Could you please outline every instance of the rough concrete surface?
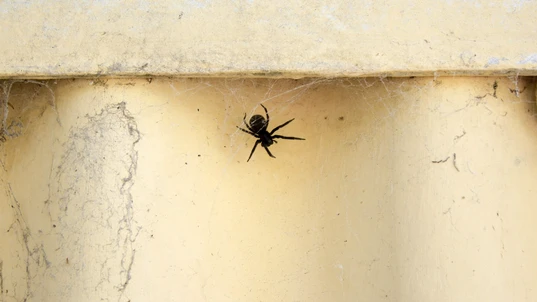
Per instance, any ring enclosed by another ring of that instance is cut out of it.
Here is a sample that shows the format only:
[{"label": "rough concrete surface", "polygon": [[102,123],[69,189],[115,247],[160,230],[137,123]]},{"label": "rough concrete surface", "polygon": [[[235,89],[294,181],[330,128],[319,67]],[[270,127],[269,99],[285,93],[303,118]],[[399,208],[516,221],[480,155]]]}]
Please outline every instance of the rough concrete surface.
[{"label": "rough concrete surface", "polygon": [[159,75],[164,76],[262,76],[275,77],[334,76],[507,75],[537,75],[537,28],[535,21],[537,2],[514,0],[491,1],[487,0],[459,1],[455,0],[397,1],[346,0],[338,1],[156,1],[0,1],[0,78],[38,78]]}]

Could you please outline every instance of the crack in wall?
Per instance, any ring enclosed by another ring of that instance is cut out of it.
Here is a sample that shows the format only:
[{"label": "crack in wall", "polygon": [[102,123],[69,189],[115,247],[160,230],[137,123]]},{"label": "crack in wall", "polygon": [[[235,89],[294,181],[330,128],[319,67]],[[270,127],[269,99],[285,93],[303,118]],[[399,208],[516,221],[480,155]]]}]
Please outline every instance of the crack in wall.
[{"label": "crack in wall", "polygon": [[[50,267],[50,263],[47,258],[43,244],[38,244],[36,239],[32,235],[31,231],[26,222],[21,208],[21,204],[15,196],[12,188],[10,184],[7,183],[8,193],[11,198],[12,204],[11,208],[14,210],[14,221],[9,230],[14,230],[17,234],[20,243],[26,253],[24,261],[26,282],[25,295],[22,301],[26,301],[34,296],[32,289],[33,277],[43,272]],[[2,279],[2,289],[3,287],[3,277]],[[16,283],[14,283],[15,287],[16,289]]]},{"label": "crack in wall", "polygon": [[128,127],[129,135],[134,138],[130,155],[130,164],[127,177],[123,178],[120,190],[121,194],[127,198],[126,204],[125,204],[127,212],[122,220],[126,227],[125,229],[128,234],[126,240],[130,241],[130,244],[124,245],[124,256],[121,261],[122,270],[120,273],[123,280],[119,290],[121,294],[118,300],[123,296],[126,289],[131,278],[131,272],[135,257],[136,250],[131,247],[139,234],[140,228],[137,228],[136,232],[133,232],[133,227],[132,223],[133,219],[133,197],[131,191],[131,189],[134,184],[134,176],[136,175],[138,159],[138,153],[135,147],[140,140],[141,136],[134,119],[126,109],[125,102],[118,104],[118,108],[122,111],[123,116],[128,120]]},{"label": "crack in wall", "polygon": [[[7,295],[8,289],[12,290],[10,297],[22,301],[30,300],[40,295],[40,285],[43,281],[41,278],[52,265],[48,258],[42,235],[42,230],[33,220],[29,221],[32,212],[26,208],[27,204],[32,204],[32,201],[20,200],[22,194],[17,193],[18,188],[7,182],[4,186],[7,200],[11,205],[12,212],[9,216],[12,222],[7,232],[13,231],[11,239],[19,243],[9,248],[14,258],[7,262],[9,266],[7,270],[9,276],[4,276],[4,271],[2,266],[2,276],[0,276],[0,289],[2,293]],[[13,139],[24,134],[25,127],[42,116],[47,108],[52,108],[56,115],[56,121],[61,125],[55,102],[55,93],[47,81],[23,80],[6,80],[0,82],[0,107],[1,115],[0,141],[5,142],[9,139]],[[47,94],[45,98],[47,102],[40,102],[44,98],[38,95],[44,90]],[[9,172],[3,162],[2,163],[3,171]],[[33,85],[33,89],[27,89]],[[15,275],[12,270],[16,271]]]},{"label": "crack in wall", "polygon": [[4,287],[3,280],[4,282],[3,275],[3,262],[4,261],[0,260],[0,294],[4,295]]}]

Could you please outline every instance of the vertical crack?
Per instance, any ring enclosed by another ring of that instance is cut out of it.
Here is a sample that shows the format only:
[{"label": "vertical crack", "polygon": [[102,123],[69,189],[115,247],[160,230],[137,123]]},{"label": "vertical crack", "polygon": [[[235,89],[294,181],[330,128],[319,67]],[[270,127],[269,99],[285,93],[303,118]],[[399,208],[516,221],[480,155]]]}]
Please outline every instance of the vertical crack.
[{"label": "vertical crack", "polygon": [[[23,300],[25,301],[33,296],[32,285],[34,276],[37,272],[46,270],[50,267],[50,263],[47,259],[43,244],[39,245],[32,243],[33,239],[31,232],[23,216],[20,203],[14,195],[11,185],[7,184],[13,205],[12,206],[14,213],[15,220],[10,228],[21,232],[22,245],[26,253],[25,266],[26,280],[26,292]],[[3,278],[1,278],[0,282],[2,282],[2,290],[3,288]]]},{"label": "vertical crack", "polygon": [[3,262],[4,261],[0,260],[0,294],[3,294],[4,293],[3,276]]},{"label": "vertical crack", "polygon": [[134,233],[132,222],[133,220],[133,197],[131,191],[131,189],[134,184],[134,177],[137,171],[138,153],[136,149],[136,144],[140,141],[141,136],[134,118],[126,108],[126,104],[122,101],[117,107],[121,112],[127,123],[129,134],[134,140],[131,147],[130,153],[130,163],[127,177],[123,178],[120,190],[121,194],[126,197],[126,212],[122,222],[124,223],[128,236],[126,240],[125,252],[121,261],[122,273],[121,271],[122,284],[118,287],[121,294],[119,298],[122,296],[131,279],[131,272],[135,257],[135,253],[136,251],[132,246],[138,234],[140,228]]}]

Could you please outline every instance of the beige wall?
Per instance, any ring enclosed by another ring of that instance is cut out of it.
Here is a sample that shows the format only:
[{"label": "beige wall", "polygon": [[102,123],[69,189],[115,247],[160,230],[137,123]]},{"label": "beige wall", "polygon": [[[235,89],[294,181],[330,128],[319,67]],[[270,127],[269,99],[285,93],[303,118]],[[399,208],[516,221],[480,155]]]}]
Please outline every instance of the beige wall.
[{"label": "beige wall", "polygon": [[[0,251],[0,301],[116,301],[536,301],[537,253],[535,182],[537,175],[537,129],[534,79],[519,78],[490,78],[464,78],[296,80],[242,79],[67,80],[13,84],[9,97],[7,125],[11,135],[1,144]],[[241,125],[243,114],[262,113],[261,102],[270,110],[271,128],[292,118],[296,118],[280,134],[304,137],[305,141],[282,141],[270,147],[276,159],[271,158],[259,147],[249,163],[245,163],[255,140],[235,127]]]},{"label": "beige wall", "polygon": [[[535,192],[537,140],[535,79],[520,76],[537,74],[535,17],[537,2],[527,1],[351,1],[294,3],[287,1],[256,2],[161,1],[149,3],[119,1],[2,1],[0,7],[0,79],[58,79],[45,82],[2,81],[1,110],[3,135],[0,149],[0,301],[537,301],[537,249]],[[245,162],[256,139],[238,130],[243,116],[263,113],[259,103],[265,104],[271,113],[271,127],[295,118],[280,134],[303,137],[305,141],[281,141],[270,148],[277,158],[272,160],[260,146],[249,163]],[[170,76],[227,76],[220,79],[166,79]],[[315,80],[245,79],[249,77],[320,78]],[[484,78],[457,78],[440,76],[488,75]],[[376,76],[372,78],[327,78],[344,76]],[[388,78],[409,75],[435,78]]]}]

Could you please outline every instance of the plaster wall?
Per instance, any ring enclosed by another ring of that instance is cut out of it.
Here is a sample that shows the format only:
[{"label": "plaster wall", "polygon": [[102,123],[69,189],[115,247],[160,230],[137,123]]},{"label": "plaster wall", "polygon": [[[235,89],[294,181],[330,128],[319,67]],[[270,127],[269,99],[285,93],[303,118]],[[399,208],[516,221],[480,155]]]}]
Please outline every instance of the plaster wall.
[{"label": "plaster wall", "polygon": [[[0,195],[0,301],[499,301],[537,301],[537,206],[535,202],[537,171],[537,128],[534,79],[520,78],[365,78],[328,80],[192,79],[65,80],[41,82],[3,82],[3,96],[8,100],[5,125],[9,131],[1,144]],[[274,160],[259,146],[249,163],[245,162],[256,139],[238,130],[244,115],[262,114],[261,102],[269,109],[271,128],[295,117],[294,121],[277,133],[307,138],[303,141],[282,140],[270,147]]]}]

